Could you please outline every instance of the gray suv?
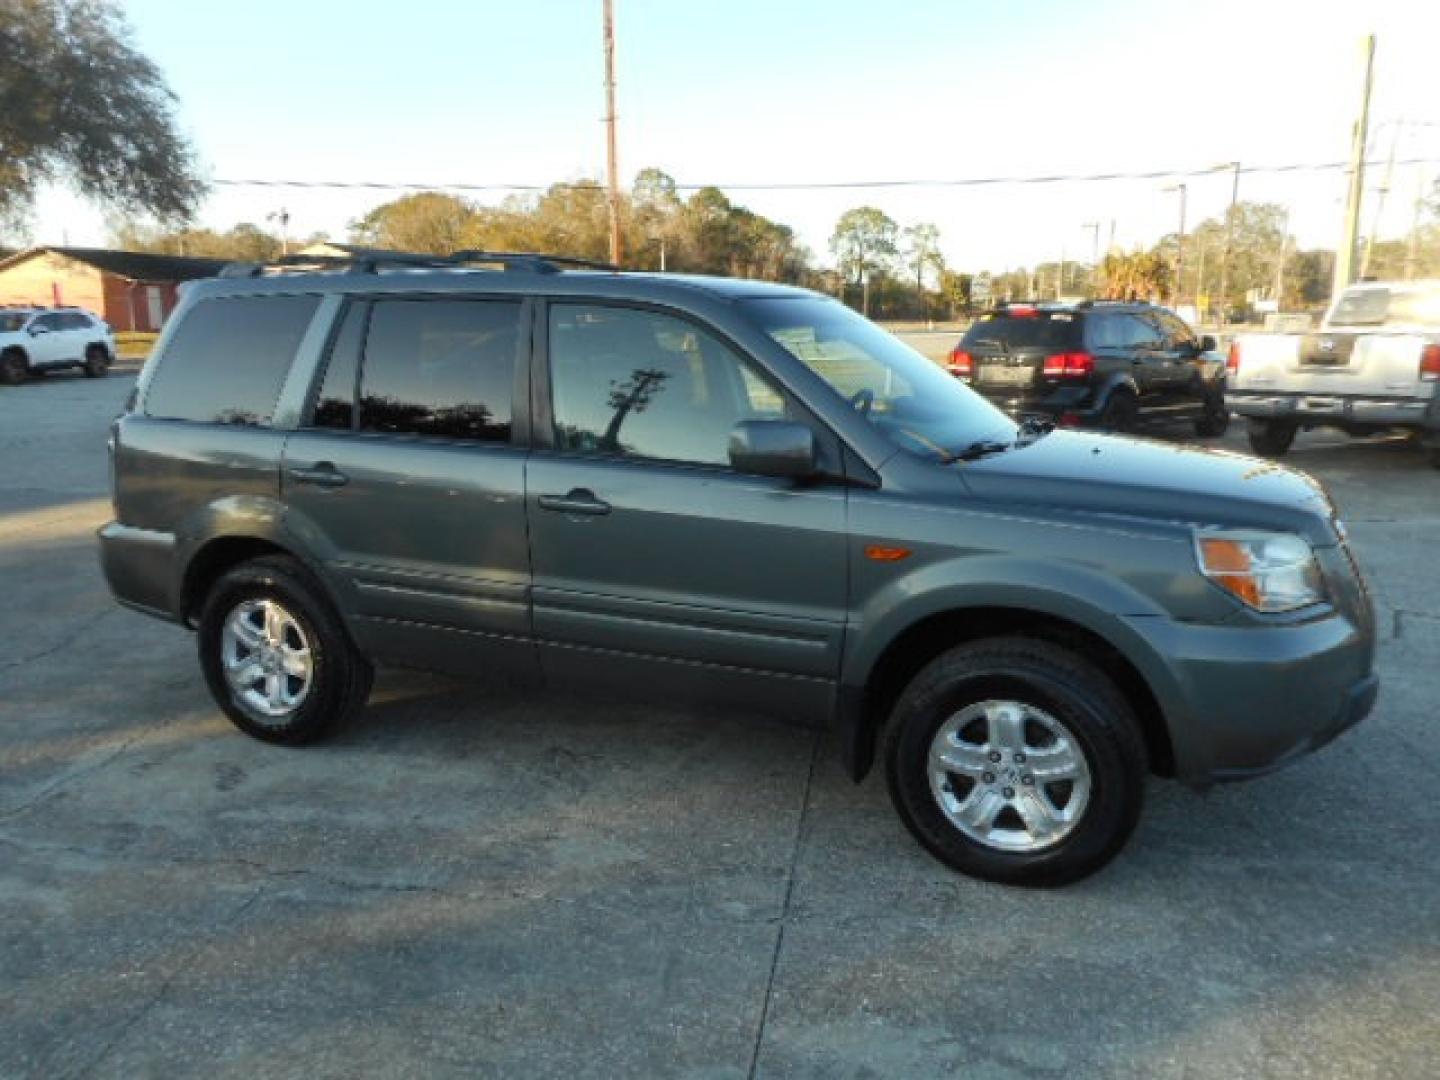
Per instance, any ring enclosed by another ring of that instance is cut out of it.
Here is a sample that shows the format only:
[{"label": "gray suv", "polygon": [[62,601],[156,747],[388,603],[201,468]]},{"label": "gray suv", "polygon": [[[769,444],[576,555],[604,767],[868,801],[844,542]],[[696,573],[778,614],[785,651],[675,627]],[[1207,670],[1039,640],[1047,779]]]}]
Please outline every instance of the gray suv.
[{"label": "gray suv", "polygon": [[202,671],[219,705],[244,732],[280,744],[311,742],[365,704],[376,662],[508,675],[559,685],[596,679],[655,697],[721,702],[834,726],[843,767],[858,782],[880,758],[896,810],[921,844],[958,871],[1008,883],[1061,884],[1096,870],[1120,849],[1137,821],[1148,772],[1198,786],[1265,773],[1320,746],[1368,714],[1376,695],[1373,608],[1325,491],[1302,473],[1228,453],[1016,423],[963,384],[839,303],[806,290],[753,281],[611,272],[548,257],[467,253],[448,259],[398,255],[329,265],[241,266],[188,290],[111,432],[115,520],[100,531],[103,568],[120,603],[195,629]]}]

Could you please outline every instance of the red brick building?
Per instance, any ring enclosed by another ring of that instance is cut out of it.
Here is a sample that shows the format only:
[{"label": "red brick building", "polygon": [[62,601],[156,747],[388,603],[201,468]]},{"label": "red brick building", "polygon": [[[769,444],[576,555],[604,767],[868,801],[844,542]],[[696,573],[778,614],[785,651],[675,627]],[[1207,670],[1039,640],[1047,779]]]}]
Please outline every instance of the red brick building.
[{"label": "red brick building", "polygon": [[116,331],[158,331],[177,301],[181,282],[215,275],[226,263],[220,260],[103,249],[60,247],[38,247],[15,253],[0,260],[0,304],[27,304],[39,306],[78,306],[103,317]]}]

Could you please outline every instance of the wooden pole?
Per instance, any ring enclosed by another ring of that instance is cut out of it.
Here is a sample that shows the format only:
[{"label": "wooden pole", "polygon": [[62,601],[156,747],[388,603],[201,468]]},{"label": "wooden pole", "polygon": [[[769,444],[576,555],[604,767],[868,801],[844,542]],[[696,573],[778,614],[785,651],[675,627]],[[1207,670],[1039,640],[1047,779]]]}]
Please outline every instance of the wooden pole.
[{"label": "wooden pole", "polygon": [[613,0],[603,0],[603,32],[605,67],[607,161],[607,174],[610,232],[610,261],[617,266],[621,265],[623,257],[620,222],[620,200],[618,184],[617,144],[616,131],[614,56],[614,27]]},{"label": "wooden pole", "polygon": [[1353,126],[1349,186],[1347,194],[1342,240],[1336,254],[1332,293],[1338,294],[1352,283],[1354,276],[1354,267],[1363,191],[1365,158],[1376,38],[1372,33],[1363,39],[1364,76],[1359,114]]}]

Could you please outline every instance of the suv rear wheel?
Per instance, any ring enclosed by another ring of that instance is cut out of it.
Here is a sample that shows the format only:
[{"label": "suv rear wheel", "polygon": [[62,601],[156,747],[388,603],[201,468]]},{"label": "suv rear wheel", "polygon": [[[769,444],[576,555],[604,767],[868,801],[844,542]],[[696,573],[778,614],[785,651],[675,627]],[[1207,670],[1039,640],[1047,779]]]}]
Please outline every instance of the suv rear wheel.
[{"label": "suv rear wheel", "polygon": [[1023,638],[996,638],[963,645],[940,655],[917,674],[898,699],[886,732],[884,751],[891,799],[908,828],[929,851],[952,868],[974,877],[1020,885],[1061,885],[1097,871],[1120,850],[1137,822],[1143,798],[1147,759],[1138,727],[1126,700],[1104,674],[1075,653],[1047,642]]},{"label": "suv rear wheel", "polygon": [[83,368],[85,376],[93,378],[98,378],[106,375],[111,363],[109,354],[103,346],[97,345],[91,345],[86,350]]},{"label": "suv rear wheel", "polygon": [[1224,435],[1228,429],[1230,421],[1230,413],[1223,393],[1207,394],[1203,402],[1203,412],[1194,424],[1194,429],[1198,437],[1218,437]]},{"label": "suv rear wheel", "polygon": [[288,557],[274,555],[244,563],[222,575],[211,588],[202,611],[197,639],[200,662],[213,697],[238,728],[263,741],[293,745],[315,741],[359,710],[368,698],[374,669],[359,653],[319,585],[299,563]]},{"label": "suv rear wheel", "polygon": [[1284,455],[1291,447],[1298,431],[1298,425],[1292,421],[1252,418],[1248,421],[1248,437],[1251,448],[1255,453],[1269,457],[1279,457]]},{"label": "suv rear wheel", "polygon": [[1117,389],[1112,394],[1098,417],[1097,426],[1102,430],[1115,433],[1124,433],[1134,428],[1139,414],[1139,406],[1134,394],[1124,390]]},{"label": "suv rear wheel", "polygon": [[25,378],[28,372],[28,363],[25,355],[17,348],[12,348],[0,353],[0,382],[9,385],[15,385],[21,383]]}]

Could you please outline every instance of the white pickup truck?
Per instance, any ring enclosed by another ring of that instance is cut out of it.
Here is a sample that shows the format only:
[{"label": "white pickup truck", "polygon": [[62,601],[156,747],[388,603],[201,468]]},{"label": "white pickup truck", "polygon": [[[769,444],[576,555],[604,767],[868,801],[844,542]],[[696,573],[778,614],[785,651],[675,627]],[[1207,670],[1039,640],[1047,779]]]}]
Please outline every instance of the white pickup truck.
[{"label": "white pickup truck", "polygon": [[1392,428],[1416,431],[1436,467],[1440,467],[1440,280],[1358,284],[1344,290],[1326,314],[1318,331],[1302,335],[1260,334],[1238,336],[1230,345],[1227,402],[1235,413],[1248,418],[1250,444],[1257,453],[1276,457],[1288,451],[1298,430],[1328,425],[1358,436]]}]

